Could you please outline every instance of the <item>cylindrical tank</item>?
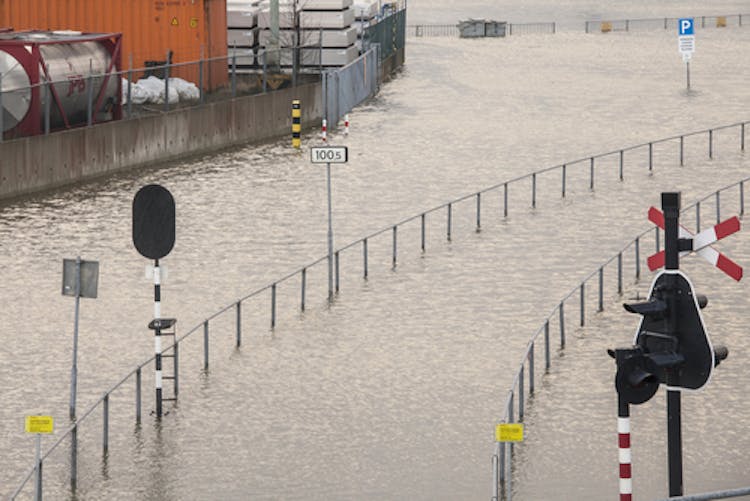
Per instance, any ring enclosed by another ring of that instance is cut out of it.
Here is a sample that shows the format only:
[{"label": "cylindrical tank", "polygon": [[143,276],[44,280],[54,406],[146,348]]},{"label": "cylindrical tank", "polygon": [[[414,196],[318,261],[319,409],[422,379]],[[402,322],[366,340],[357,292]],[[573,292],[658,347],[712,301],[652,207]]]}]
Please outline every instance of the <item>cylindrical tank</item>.
[{"label": "cylindrical tank", "polygon": [[0,74],[2,78],[2,94],[3,130],[9,138],[37,134],[44,130],[45,109],[49,109],[50,129],[67,128],[87,123],[88,118],[89,100],[93,111],[92,121],[99,122],[120,118],[120,78],[115,74],[119,68],[113,58],[119,59],[119,35],[110,36],[82,34],[78,32],[13,32],[0,35]]}]

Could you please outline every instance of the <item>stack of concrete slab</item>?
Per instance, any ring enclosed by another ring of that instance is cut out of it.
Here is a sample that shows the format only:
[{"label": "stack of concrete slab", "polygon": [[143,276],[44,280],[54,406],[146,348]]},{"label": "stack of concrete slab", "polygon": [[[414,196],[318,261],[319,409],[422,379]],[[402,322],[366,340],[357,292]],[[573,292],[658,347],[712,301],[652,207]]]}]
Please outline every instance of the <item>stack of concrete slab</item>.
[{"label": "stack of concrete slab", "polygon": [[258,46],[258,17],[260,10],[258,6],[259,1],[243,0],[228,0],[227,5],[228,49],[230,70],[234,60],[237,70],[243,72],[256,67],[256,57]]},{"label": "stack of concrete slab", "polygon": [[[356,30],[352,25],[355,16],[352,7],[353,0],[279,0],[279,45],[281,49],[279,60],[282,66],[289,67],[293,64],[293,53],[291,47],[300,46],[300,65],[310,67],[339,67],[352,62],[358,55],[358,50],[355,44],[357,36]],[[259,44],[262,51],[271,46],[270,15],[270,7],[267,0],[260,3],[261,9],[258,16],[259,36]]]},{"label": "stack of concrete slab", "polygon": [[357,34],[356,46],[361,54],[363,50],[364,31],[372,24],[376,23],[379,10],[380,0],[355,0],[353,7],[355,15],[355,20],[353,26],[355,27]]}]

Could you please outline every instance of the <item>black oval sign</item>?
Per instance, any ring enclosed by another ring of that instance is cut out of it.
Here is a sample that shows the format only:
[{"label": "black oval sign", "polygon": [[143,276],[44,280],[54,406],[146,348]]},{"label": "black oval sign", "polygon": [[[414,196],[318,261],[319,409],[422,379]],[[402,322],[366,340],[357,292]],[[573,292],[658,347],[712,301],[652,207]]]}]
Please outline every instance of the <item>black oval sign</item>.
[{"label": "black oval sign", "polygon": [[175,236],[175,203],[172,194],[163,186],[156,184],[152,184],[143,187],[138,191],[133,200],[132,225],[133,242],[139,253],[145,257],[153,259],[159,259],[169,254],[174,246]]}]

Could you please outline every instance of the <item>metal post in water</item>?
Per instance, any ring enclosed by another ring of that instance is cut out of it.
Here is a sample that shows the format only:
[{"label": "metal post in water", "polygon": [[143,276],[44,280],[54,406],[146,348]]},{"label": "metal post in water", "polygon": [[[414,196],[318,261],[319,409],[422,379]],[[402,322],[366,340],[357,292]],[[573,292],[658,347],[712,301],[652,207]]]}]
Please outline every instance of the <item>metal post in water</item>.
[{"label": "metal post in water", "polygon": [[536,208],[536,184],[537,186],[536,179],[536,173],[532,173],[532,208]]},{"label": "metal post in water", "polygon": [[696,212],[696,232],[700,232],[701,224],[700,210],[700,206],[701,202],[699,200],[696,204],[695,208]]},{"label": "metal post in water", "polygon": [[632,499],[632,471],[631,467],[632,459],[630,444],[630,419],[629,404],[618,394],[618,423],[617,421],[619,462],[620,466],[619,487],[620,499]]},{"label": "metal post in water", "polygon": [[740,203],[740,216],[744,215],[745,202],[744,204],[744,181],[740,181],[739,185]]},{"label": "metal post in water", "polygon": [[306,279],[306,268],[303,268],[301,272],[301,291],[300,308],[303,313],[305,310],[305,301]]},{"label": "metal post in water", "polygon": [[716,224],[720,223],[721,216],[720,195],[720,191],[717,191],[715,195],[716,197]]},{"label": "metal post in water", "polygon": [[204,371],[207,371],[209,367],[209,325],[207,319],[204,323],[204,334],[203,338],[204,342]]},{"label": "metal post in water", "polygon": [[709,130],[709,142],[708,146],[709,158],[712,159],[713,157],[713,129]]},{"label": "metal post in water", "polygon": [[105,456],[108,454],[109,434],[109,394],[105,394],[103,401],[103,432],[102,441],[103,453]]},{"label": "metal post in water", "polygon": [[333,291],[333,240],[332,217],[332,206],[331,183],[331,163],[326,163],[327,189],[328,213],[328,230],[327,234],[328,252],[328,297],[329,301],[333,299],[334,292]]},{"label": "metal post in water", "polygon": [[238,349],[241,345],[241,301],[236,302],[236,346]]},{"label": "metal post in water", "polygon": [[741,139],[740,141],[741,151],[744,151],[745,149],[745,123],[742,123],[741,126]]},{"label": "metal post in water", "polygon": [[179,391],[179,342],[175,341],[173,348],[173,377],[174,397],[177,398]]},{"label": "metal post in water", "polygon": [[660,252],[661,248],[660,239],[660,233],[659,228],[657,225],[655,228],[655,243],[656,253]]},{"label": "metal post in water", "polygon": [[504,183],[504,217],[507,218],[508,216],[508,183]]},{"label": "metal post in water", "polygon": [[648,146],[649,146],[649,170],[650,172],[653,171],[653,143],[650,142]]},{"label": "metal post in water", "polygon": [[136,423],[141,423],[141,406],[142,402],[141,393],[142,380],[141,367],[138,367],[136,371],[136,393],[135,397],[136,401]]},{"label": "metal post in water", "polygon": [[640,240],[638,236],[635,241],[635,257],[636,279],[640,279]]},{"label": "metal post in water", "polygon": [[686,63],[686,71],[687,89],[689,92],[690,88],[690,65],[689,61],[687,62]]},{"label": "metal post in water", "polygon": [[619,177],[620,181],[624,181],[624,150],[620,150],[619,153]]},{"label": "metal post in water", "polygon": [[363,275],[364,279],[368,279],[368,241],[366,237],[364,240],[363,238]]},{"label": "metal post in water", "polygon": [[562,301],[559,306],[559,316],[560,338],[560,345],[561,349],[565,349],[565,329],[564,308],[564,304]]},{"label": "metal post in water", "polygon": [[533,341],[530,347],[528,360],[529,362],[529,395],[533,394],[535,389],[534,366],[534,357],[535,345]]},{"label": "metal post in water", "polygon": [[545,356],[545,370],[548,371],[551,365],[550,354],[550,340],[549,338],[550,334],[549,319],[545,322],[544,329]]},{"label": "metal post in water", "polygon": [[276,324],[276,283],[273,283],[271,289],[271,329],[274,329]]},{"label": "metal post in water", "polygon": [[70,473],[70,483],[71,491],[75,492],[77,485],[77,423],[73,423],[75,424],[71,430],[71,450]]},{"label": "metal post in water", "polygon": [[599,283],[598,306],[598,312],[602,312],[604,308],[603,305],[603,290],[604,286],[603,279],[604,274],[603,271],[603,267],[600,267],[599,272]]},{"label": "metal post in water", "polygon": [[565,164],[563,164],[562,167],[562,198],[565,198],[566,194],[566,172],[567,168]]},{"label": "metal post in water", "polygon": [[392,259],[392,266],[395,270],[397,263],[397,226],[393,226],[392,235],[393,244]]},{"label": "metal post in water", "polygon": [[590,190],[594,191],[594,157],[590,157]]},{"label": "metal post in water", "polygon": [[426,214],[423,213],[421,216],[421,249],[423,253],[425,252],[426,248]]},{"label": "metal post in water", "polygon": [[518,398],[519,402],[518,405],[519,417],[519,421],[523,421],[524,416],[525,412],[525,386],[524,382],[525,376],[525,363],[520,366],[519,373],[519,383]]},{"label": "metal post in water", "polygon": [[680,166],[684,166],[684,136],[680,136]]},{"label": "metal post in water", "polygon": [[622,268],[623,264],[622,257],[622,252],[618,253],[617,263],[618,271],[618,294],[622,296],[623,290],[623,272]]},{"label": "metal post in water", "polygon": [[476,196],[476,232],[480,232],[481,230],[481,193],[477,193]]},{"label": "metal post in water", "polygon": [[[154,341],[155,353],[155,384],[156,414],[159,420],[162,415],[162,351],[161,322],[154,322],[155,342]],[[154,277],[154,319],[158,321],[161,317],[161,272],[159,266],[159,260],[155,258],[153,275]]]},{"label": "metal post in water", "polygon": [[580,325],[582,328],[585,324],[585,282],[582,282],[580,286]]},{"label": "metal post in water", "polygon": [[335,251],[335,292],[338,293],[340,289],[340,285],[339,264],[340,260],[339,259],[339,251]]},{"label": "metal post in water", "polygon": [[42,501],[42,471],[41,448],[41,434],[37,433],[36,435],[35,448],[35,465],[36,469],[35,484],[35,490],[34,501]]},{"label": "metal post in water", "polygon": [[452,211],[452,205],[450,202],[447,206],[447,240],[451,242]]},{"label": "metal post in water", "polygon": [[77,256],[75,264],[75,302],[73,348],[73,355],[71,371],[71,384],[69,410],[69,416],[72,421],[76,418],[76,405],[77,383],[77,364],[78,342],[79,320],[80,299],[81,287],[81,257]]}]

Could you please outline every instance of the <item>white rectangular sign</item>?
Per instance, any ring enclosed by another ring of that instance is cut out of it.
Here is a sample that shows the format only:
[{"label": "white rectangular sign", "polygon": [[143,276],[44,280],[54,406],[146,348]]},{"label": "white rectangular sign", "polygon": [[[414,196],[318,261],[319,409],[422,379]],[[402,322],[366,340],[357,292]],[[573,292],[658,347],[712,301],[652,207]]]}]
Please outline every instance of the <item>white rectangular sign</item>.
[{"label": "white rectangular sign", "polygon": [[689,35],[687,36],[682,36],[678,37],[678,45],[679,51],[682,55],[687,54],[693,55],[692,54],[695,50],[695,35]]},{"label": "white rectangular sign", "polygon": [[312,163],[347,163],[348,159],[348,148],[344,146],[327,146],[323,147],[311,147],[311,159]]}]

